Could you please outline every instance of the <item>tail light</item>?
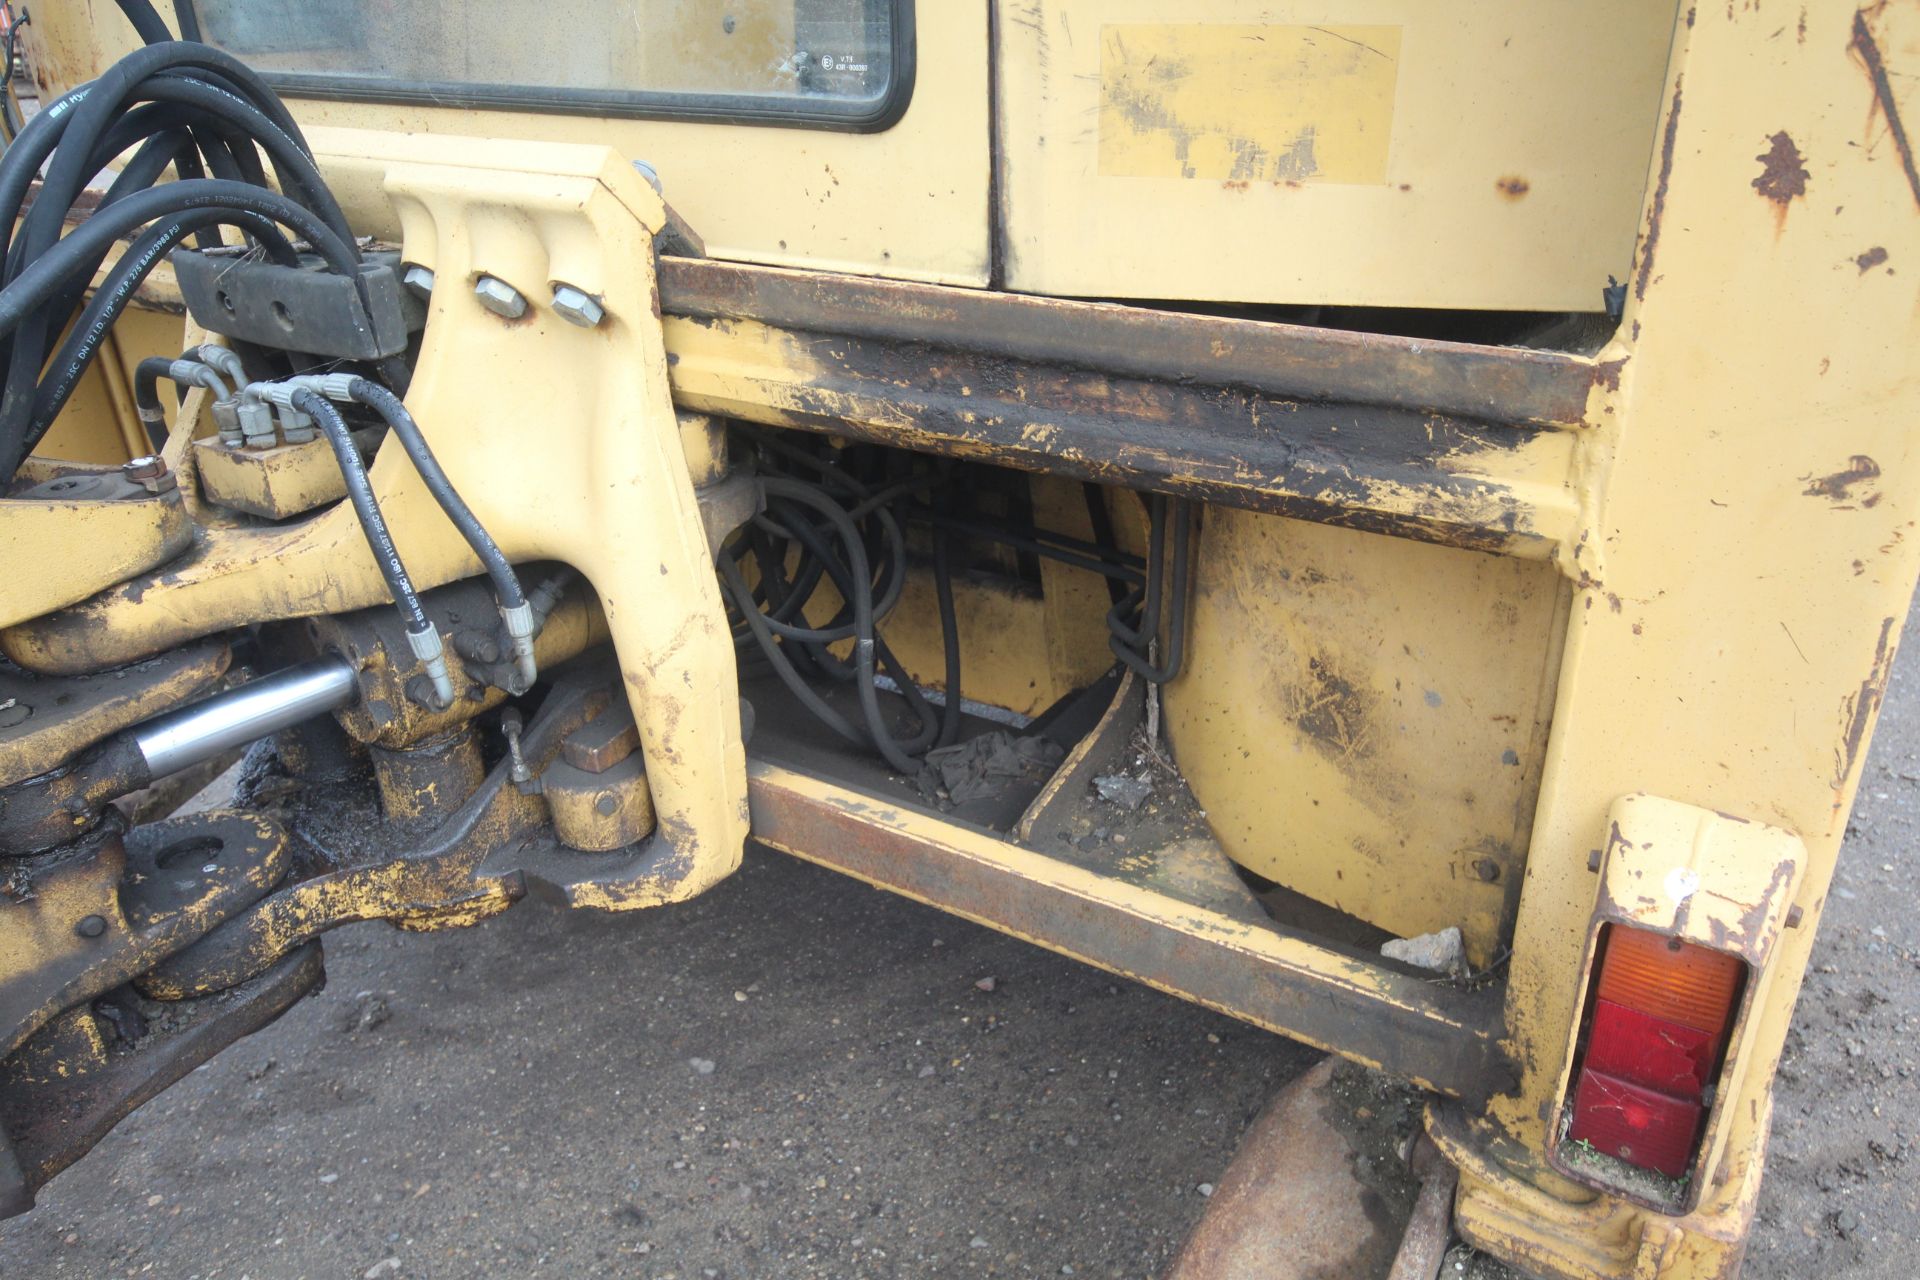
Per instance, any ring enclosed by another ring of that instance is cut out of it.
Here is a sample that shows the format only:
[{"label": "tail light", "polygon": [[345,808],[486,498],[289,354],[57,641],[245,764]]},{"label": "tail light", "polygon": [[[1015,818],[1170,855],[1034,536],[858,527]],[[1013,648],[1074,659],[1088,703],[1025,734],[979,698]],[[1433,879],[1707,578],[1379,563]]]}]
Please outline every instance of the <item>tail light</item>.
[{"label": "tail light", "polygon": [[1604,925],[1588,1021],[1575,1075],[1565,1142],[1581,1143],[1628,1164],[1679,1180],[1689,1170],[1718,1075],[1747,968],[1741,958],[1662,934],[1618,924]]}]

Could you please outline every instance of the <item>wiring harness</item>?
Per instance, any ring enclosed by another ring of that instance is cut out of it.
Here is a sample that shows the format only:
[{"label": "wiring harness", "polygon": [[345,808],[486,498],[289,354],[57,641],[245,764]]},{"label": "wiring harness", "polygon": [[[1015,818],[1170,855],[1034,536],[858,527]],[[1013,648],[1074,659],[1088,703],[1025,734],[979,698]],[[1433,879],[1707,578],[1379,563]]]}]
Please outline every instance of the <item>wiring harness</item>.
[{"label": "wiring harness", "polygon": [[[991,542],[1097,573],[1110,582],[1109,643],[1117,658],[1149,681],[1164,682],[1179,674],[1186,616],[1191,518],[1189,503],[1156,495],[1148,497],[1148,555],[1139,557],[1117,547],[1100,489],[1085,486],[1094,541],[1018,523],[973,518],[957,510],[956,480],[947,464],[897,451],[824,447],[808,436],[741,427],[735,436],[749,448],[766,497],[766,509],[724,546],[716,563],[737,646],[774,673],[813,717],[855,747],[877,754],[899,773],[916,774],[926,752],[955,743],[962,727],[962,662],[952,567],[957,548],[969,541]],[[915,524],[927,530],[945,670],[938,708],[887,645],[879,626],[900,601],[909,567],[907,528]],[[858,717],[846,715],[822,694],[819,684],[854,686]],[[885,686],[899,694],[907,727],[891,722],[878,695]],[[1164,617],[1169,636],[1164,661],[1152,660]]]}]

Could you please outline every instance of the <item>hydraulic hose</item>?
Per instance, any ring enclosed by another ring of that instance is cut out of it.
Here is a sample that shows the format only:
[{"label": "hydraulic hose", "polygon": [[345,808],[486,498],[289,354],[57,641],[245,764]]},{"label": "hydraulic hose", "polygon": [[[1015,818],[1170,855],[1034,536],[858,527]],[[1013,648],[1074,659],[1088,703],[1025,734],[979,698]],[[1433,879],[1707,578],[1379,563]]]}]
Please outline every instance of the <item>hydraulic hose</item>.
[{"label": "hydraulic hose", "polygon": [[355,378],[346,384],[346,395],[354,401],[370,407],[386,421],[434,499],[483,564],[493,582],[514,655],[517,676],[523,687],[517,693],[531,687],[538,674],[533,651],[534,615],[513,566],[453,486],[404,402],[389,389],[363,378]]},{"label": "hydraulic hose", "polygon": [[410,645],[424,665],[440,708],[452,705],[454,694],[438,631],[426,615],[383,516],[345,420],[326,398],[305,386],[293,389],[288,402],[295,408],[311,417],[325,434],[333,450],[362,529],[378,567],[403,618]]},{"label": "hydraulic hose", "polygon": [[[25,447],[29,453],[36,447],[70,397],[111,327],[165,253],[198,227],[220,224],[240,225],[251,231],[271,259],[284,265],[297,265],[298,256],[270,218],[229,210],[208,210],[184,215],[145,232],[121,257],[73,326],[39,383]],[[237,384],[245,379],[229,369],[226,374]]]},{"label": "hydraulic hose", "polygon": [[0,292],[0,332],[10,332],[70,278],[84,270],[89,273],[118,239],[135,229],[166,216],[194,210],[234,210],[269,218],[303,236],[333,269],[352,278],[358,265],[358,253],[303,207],[267,189],[215,178],[171,183],[132,195],[97,213],[28,266]]}]

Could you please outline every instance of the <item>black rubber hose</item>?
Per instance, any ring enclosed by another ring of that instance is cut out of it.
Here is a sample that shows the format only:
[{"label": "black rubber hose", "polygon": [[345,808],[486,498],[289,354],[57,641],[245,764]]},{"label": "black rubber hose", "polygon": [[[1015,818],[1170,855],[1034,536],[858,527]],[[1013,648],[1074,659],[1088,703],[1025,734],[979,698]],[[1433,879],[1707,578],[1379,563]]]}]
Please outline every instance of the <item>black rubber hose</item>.
[{"label": "black rubber hose", "polygon": [[[1081,484],[1083,499],[1088,515],[1095,547],[1100,551],[1118,552],[1116,532],[1101,487],[1089,481]],[[1125,593],[1124,585],[1109,576],[1106,584],[1111,606],[1119,604]]]},{"label": "black rubber hose", "polygon": [[870,738],[823,700],[797,672],[776,638],[766,626],[765,616],[754,604],[751,592],[732,557],[722,556],[717,563],[722,582],[776,674],[808,711],[835,733],[857,747],[866,748],[872,745]]},{"label": "black rubber hose", "polygon": [[943,530],[934,533],[933,564],[937,603],[942,634],[945,686],[941,720],[936,747],[947,747],[957,741],[962,724],[961,657],[956,608],[950,568],[950,536]]},{"label": "black rubber hose", "polygon": [[106,253],[125,234],[161,218],[195,209],[234,209],[268,217],[304,237],[335,271],[353,278],[358,264],[358,253],[302,206],[270,190],[215,178],[165,184],[131,196],[99,211],[34,261],[0,291],[0,331],[12,331],[70,279],[85,271],[89,278]]},{"label": "black rubber hose", "polygon": [[378,567],[411,633],[419,634],[432,629],[378,505],[363,464],[344,418],[327,399],[315,392],[303,388],[294,392],[290,399],[293,407],[310,416],[329,440],[344,479],[348,494]]},{"label": "black rubber hose", "polygon": [[174,36],[147,0],[117,0],[118,6],[145,44],[149,45],[171,41]]},{"label": "black rubber hose", "polygon": [[107,333],[144,281],[170,248],[198,226],[237,223],[246,227],[274,261],[287,266],[298,265],[298,255],[270,219],[230,210],[209,210],[187,214],[147,231],[122,255],[70,330],[59,352],[52,359],[37,391],[26,444],[29,452],[37,445],[75,389]]},{"label": "black rubber hose", "polygon": [[[872,578],[864,543],[859,530],[843,509],[828,496],[791,481],[768,480],[764,482],[770,495],[777,493],[805,504],[825,516],[847,550],[846,568],[852,589],[847,592],[854,614],[856,628],[852,663],[859,702],[875,748],[893,768],[903,773],[913,774],[918,767],[886,726],[874,682],[875,668],[878,657],[874,626],[874,602],[869,589],[861,589],[861,584],[871,584]],[[903,681],[903,691],[913,682]],[[829,564],[830,574],[836,566]]]},{"label": "black rubber hose", "polygon": [[11,478],[27,454],[31,413],[37,396],[37,376],[45,354],[35,355],[46,326],[45,304],[76,280],[87,281],[119,236],[150,221],[191,210],[236,209],[280,222],[303,234],[335,269],[352,276],[356,259],[352,250],[305,209],[282,196],[258,187],[214,180],[169,183],[134,195],[98,212],[34,262],[0,292],[0,332],[12,333],[17,327],[5,390],[0,396],[0,477]]},{"label": "black rubber hose", "polygon": [[347,386],[351,399],[373,409],[387,422],[430,493],[484,565],[493,582],[502,608],[518,608],[526,603],[526,597],[513,566],[446,476],[414,419],[400,398],[384,387],[363,378],[356,378]]},{"label": "black rubber hose", "polygon": [[174,76],[155,76],[138,91],[153,101],[183,105],[226,127],[235,136],[247,140],[248,151],[256,141],[272,162],[284,193],[305,205],[336,231],[343,240],[352,241],[352,232],[346,217],[309,154],[273,122],[238,95],[200,81]]}]

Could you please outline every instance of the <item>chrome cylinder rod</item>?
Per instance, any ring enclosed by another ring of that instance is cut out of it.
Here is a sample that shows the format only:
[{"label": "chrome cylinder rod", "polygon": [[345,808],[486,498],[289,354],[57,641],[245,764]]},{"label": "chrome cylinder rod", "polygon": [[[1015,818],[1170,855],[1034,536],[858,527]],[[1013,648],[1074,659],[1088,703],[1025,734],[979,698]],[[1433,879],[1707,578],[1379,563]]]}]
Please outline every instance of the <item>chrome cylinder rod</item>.
[{"label": "chrome cylinder rod", "polygon": [[152,778],[160,778],[314,717],[353,704],[358,698],[357,670],[343,658],[331,657],[291,667],[152,719],[128,731],[144,759]]}]

